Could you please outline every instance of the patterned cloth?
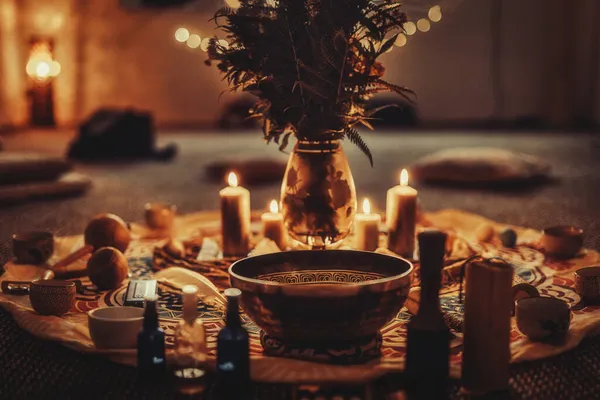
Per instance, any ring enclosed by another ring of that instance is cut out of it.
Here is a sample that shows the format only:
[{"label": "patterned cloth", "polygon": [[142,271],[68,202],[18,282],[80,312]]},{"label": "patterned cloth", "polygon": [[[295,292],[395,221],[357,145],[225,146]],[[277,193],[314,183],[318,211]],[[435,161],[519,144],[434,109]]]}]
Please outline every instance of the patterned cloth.
[{"label": "patterned cloth", "polygon": [[[516,274],[526,282],[536,286],[540,294],[558,297],[573,305],[579,303],[579,296],[574,292],[573,271],[579,268],[600,263],[600,254],[588,249],[572,260],[560,261],[547,258],[537,245],[541,234],[537,231],[516,227],[519,237],[516,249],[505,249],[498,243],[478,243],[473,232],[483,223],[488,223],[498,230],[508,227],[476,215],[454,210],[447,210],[422,216],[420,225],[434,227],[446,231],[450,235],[449,264],[444,275],[446,283],[442,291],[442,308],[446,311],[462,313],[462,306],[458,299],[458,289],[456,261],[477,253],[487,256],[501,256],[514,265]],[[214,359],[216,334],[223,325],[224,300],[219,291],[227,284],[221,279],[217,279],[214,285],[209,279],[193,271],[216,265],[218,269],[226,270],[227,260],[215,263],[193,262],[189,258],[173,260],[155,249],[166,242],[165,234],[149,231],[142,226],[134,225],[135,238],[127,252],[132,277],[136,279],[153,278],[159,281],[161,327],[167,332],[167,344],[172,345],[174,331],[182,312],[180,289],[184,284],[195,284],[200,287],[199,313],[206,326],[212,363]],[[382,358],[365,364],[344,366],[265,356],[260,345],[260,329],[244,316],[244,323],[251,335],[252,372],[254,380],[266,382],[350,382],[365,381],[403,368],[406,333],[404,327],[410,316],[405,308],[382,330],[383,340]],[[32,311],[28,297],[0,294],[0,305],[11,313],[19,326],[40,338],[59,341],[64,345],[82,352],[102,354],[119,363],[135,364],[135,350],[118,351],[96,350],[89,336],[86,312],[97,307],[122,305],[126,284],[113,291],[97,291],[87,278],[81,278],[85,290],[78,296],[73,310],[63,317],[41,316]],[[574,348],[589,333],[600,328],[600,307],[587,307],[575,311],[567,341],[559,346],[531,342],[517,331],[514,321],[511,336],[512,362],[545,358]],[[190,243],[201,243],[198,238],[218,241],[218,215],[214,213],[199,213],[179,218],[171,234]],[[462,353],[462,334],[456,333],[452,343],[451,368],[452,375],[459,376]],[[55,257],[61,257],[82,244],[80,236],[57,239]],[[19,280],[36,275],[33,268],[9,266],[1,279]],[[72,267],[81,269],[85,264],[85,260]]]}]

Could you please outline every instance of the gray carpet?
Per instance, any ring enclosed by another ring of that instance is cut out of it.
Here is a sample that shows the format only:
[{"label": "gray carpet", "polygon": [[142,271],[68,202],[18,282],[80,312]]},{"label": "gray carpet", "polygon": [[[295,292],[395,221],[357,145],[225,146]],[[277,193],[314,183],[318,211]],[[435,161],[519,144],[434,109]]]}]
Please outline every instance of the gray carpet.
[{"label": "gray carpet", "polygon": [[[586,246],[600,249],[600,146],[589,134],[560,133],[444,132],[409,131],[400,133],[386,132],[366,133],[365,137],[375,157],[375,167],[371,168],[364,156],[347,142],[346,147],[355,179],[359,197],[368,196],[380,210],[385,208],[385,191],[397,182],[398,172],[402,167],[431,152],[451,146],[495,146],[540,156],[552,164],[557,181],[548,185],[515,191],[497,191],[425,186],[417,186],[423,207],[427,210],[457,208],[481,214],[498,221],[537,228],[560,224],[573,224],[586,229]],[[78,164],[77,169],[93,178],[95,187],[84,197],[28,203],[0,209],[0,239],[7,239],[13,232],[46,228],[58,234],[73,234],[82,232],[88,220],[97,213],[113,212],[128,220],[143,219],[143,204],[148,201],[162,201],[175,203],[183,213],[218,207],[218,191],[224,184],[207,182],[203,169],[208,163],[226,158],[247,159],[258,157],[286,158],[276,147],[264,145],[259,132],[240,134],[223,133],[203,134],[164,132],[160,137],[160,143],[176,142],[181,152],[172,163],[146,162],[93,165]],[[30,131],[5,137],[7,150],[33,150],[51,154],[63,154],[73,132]],[[253,208],[266,208],[270,199],[278,197],[278,184],[251,187]]]}]

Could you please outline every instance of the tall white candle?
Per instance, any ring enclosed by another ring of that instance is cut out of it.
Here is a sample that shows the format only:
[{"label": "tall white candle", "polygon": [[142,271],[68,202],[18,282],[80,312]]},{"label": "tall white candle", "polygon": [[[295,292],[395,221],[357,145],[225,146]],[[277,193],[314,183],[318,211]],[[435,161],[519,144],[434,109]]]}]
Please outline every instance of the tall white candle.
[{"label": "tall white candle", "polygon": [[357,250],[372,251],[377,250],[379,243],[379,231],[381,219],[380,215],[375,213],[371,213],[371,207],[368,199],[364,199],[363,204],[363,213],[356,213],[354,224],[355,228],[355,247]]},{"label": "tall white candle", "polygon": [[388,249],[401,256],[409,258],[413,258],[414,254],[415,244],[416,217],[418,192],[408,185],[408,173],[406,169],[403,169],[400,178],[400,185],[389,189],[387,193],[386,215],[386,219],[388,230]]},{"label": "tall white candle", "polygon": [[276,200],[272,200],[270,204],[270,212],[262,214],[261,218],[263,229],[263,236],[274,241],[281,251],[287,248],[286,234],[284,227],[283,214],[279,212],[278,204]]},{"label": "tall white candle", "polygon": [[220,191],[221,215],[221,223],[223,250],[224,256],[247,256],[249,249],[250,225],[250,192],[245,188],[238,186],[238,182],[236,174],[231,172],[228,177],[228,182],[229,186]]}]

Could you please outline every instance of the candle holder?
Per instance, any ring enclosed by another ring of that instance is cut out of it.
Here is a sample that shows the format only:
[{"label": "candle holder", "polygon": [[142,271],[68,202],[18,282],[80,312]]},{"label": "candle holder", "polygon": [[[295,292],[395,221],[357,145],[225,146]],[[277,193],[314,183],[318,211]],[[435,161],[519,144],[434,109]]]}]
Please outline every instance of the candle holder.
[{"label": "candle holder", "polygon": [[584,233],[582,229],[571,226],[555,226],[544,229],[541,240],[541,244],[544,249],[545,253],[553,256],[557,258],[571,258],[577,255],[583,246]]},{"label": "candle holder", "polygon": [[145,216],[146,222],[149,227],[153,229],[166,230],[171,228],[174,222],[175,217],[177,210],[177,206],[173,205],[161,203],[147,203],[145,206]]}]

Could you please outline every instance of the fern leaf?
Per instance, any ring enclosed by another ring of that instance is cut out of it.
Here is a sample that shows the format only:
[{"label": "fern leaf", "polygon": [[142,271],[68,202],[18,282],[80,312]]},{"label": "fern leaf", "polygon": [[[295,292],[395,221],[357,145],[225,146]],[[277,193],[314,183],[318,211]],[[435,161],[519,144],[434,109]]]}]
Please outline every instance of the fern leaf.
[{"label": "fern leaf", "polygon": [[348,140],[355,145],[366,155],[369,160],[371,166],[373,167],[374,165],[372,154],[368,146],[364,141],[360,135],[359,132],[352,128],[346,128],[344,132],[345,135]]}]

